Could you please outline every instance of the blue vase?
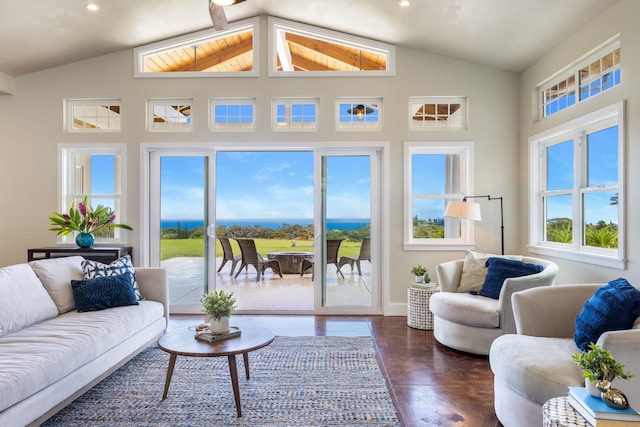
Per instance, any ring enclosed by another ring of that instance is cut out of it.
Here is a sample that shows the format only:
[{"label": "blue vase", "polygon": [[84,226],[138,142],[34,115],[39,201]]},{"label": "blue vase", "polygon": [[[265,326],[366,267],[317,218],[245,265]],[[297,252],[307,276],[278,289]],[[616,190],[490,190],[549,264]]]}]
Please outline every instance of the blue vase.
[{"label": "blue vase", "polygon": [[90,248],[94,243],[94,239],[95,241],[93,234],[89,233],[82,232],[78,234],[77,233],[75,240],[76,243],[78,247],[83,248]]}]

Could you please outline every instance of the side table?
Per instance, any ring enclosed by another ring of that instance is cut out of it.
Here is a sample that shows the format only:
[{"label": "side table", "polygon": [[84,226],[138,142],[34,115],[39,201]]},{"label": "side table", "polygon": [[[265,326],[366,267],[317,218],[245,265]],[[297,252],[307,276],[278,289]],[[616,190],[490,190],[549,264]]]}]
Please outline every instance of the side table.
[{"label": "side table", "polygon": [[433,330],[433,315],[429,308],[429,301],[431,296],[435,293],[439,291],[437,284],[432,283],[428,285],[414,284],[410,285],[408,289],[407,308],[407,322],[408,326],[416,329],[429,330]]},{"label": "side table", "polygon": [[543,408],[543,427],[592,427],[577,411],[575,411],[567,399],[566,396],[553,398],[544,403]]}]

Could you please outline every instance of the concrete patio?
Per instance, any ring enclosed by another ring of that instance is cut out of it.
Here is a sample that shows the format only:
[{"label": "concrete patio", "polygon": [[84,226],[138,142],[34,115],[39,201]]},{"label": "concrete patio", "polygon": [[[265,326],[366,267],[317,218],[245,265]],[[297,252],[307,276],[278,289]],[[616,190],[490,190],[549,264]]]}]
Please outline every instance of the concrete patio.
[{"label": "concrete patio", "polygon": [[[210,283],[209,287],[233,292],[237,299],[238,311],[248,313],[260,313],[264,312],[275,313],[309,312],[314,310],[314,283],[309,272],[302,277],[298,274],[283,274],[283,279],[268,269],[260,281],[256,282],[256,271],[251,265],[236,278],[230,275],[231,263],[227,262],[221,272],[216,274],[215,284]],[[178,257],[160,262],[161,266],[167,269],[169,280],[171,312],[180,313],[200,313],[200,299],[204,291],[204,259],[199,257]],[[343,267],[344,280],[337,273],[335,266],[331,265],[327,266],[327,306],[369,306],[371,302],[371,266],[369,262],[361,262],[362,276],[359,276],[356,268],[352,273],[348,265]],[[216,271],[220,264],[223,258],[216,258]]]}]

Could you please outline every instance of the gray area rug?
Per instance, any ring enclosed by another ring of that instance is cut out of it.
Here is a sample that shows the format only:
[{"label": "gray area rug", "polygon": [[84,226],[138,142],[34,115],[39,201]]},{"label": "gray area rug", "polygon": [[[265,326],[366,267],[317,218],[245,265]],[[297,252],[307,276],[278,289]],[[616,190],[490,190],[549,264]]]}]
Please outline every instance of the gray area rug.
[{"label": "gray area rug", "polygon": [[242,419],[237,417],[226,357],[200,358],[178,356],[167,399],[161,402],[169,355],[156,347],[147,349],[46,422],[42,426],[400,426],[382,374],[378,366],[370,337],[277,337],[272,344],[262,349],[249,353],[251,379],[247,381],[241,356],[237,358],[242,410]]}]

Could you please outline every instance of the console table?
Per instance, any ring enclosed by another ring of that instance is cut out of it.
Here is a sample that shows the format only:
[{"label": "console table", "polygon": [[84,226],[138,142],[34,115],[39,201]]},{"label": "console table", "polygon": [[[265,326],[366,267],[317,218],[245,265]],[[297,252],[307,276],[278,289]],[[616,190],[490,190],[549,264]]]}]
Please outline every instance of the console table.
[{"label": "console table", "polygon": [[28,249],[28,261],[46,259],[60,257],[77,256],[81,256],[87,259],[96,261],[107,264],[125,255],[132,255],[132,247],[128,246],[101,246],[97,245],[90,248],[68,247],[48,247]]}]

